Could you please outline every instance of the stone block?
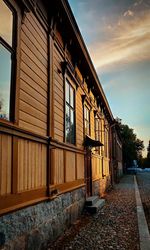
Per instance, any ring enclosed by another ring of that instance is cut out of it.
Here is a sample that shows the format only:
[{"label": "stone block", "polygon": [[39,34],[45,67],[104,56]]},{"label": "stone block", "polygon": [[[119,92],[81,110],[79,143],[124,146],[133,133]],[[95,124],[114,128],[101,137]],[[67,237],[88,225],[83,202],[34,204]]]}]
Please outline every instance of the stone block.
[{"label": "stone block", "polygon": [[62,195],[61,194],[62,203],[62,207],[65,208],[71,205],[72,203],[72,198],[70,193],[66,193]]}]

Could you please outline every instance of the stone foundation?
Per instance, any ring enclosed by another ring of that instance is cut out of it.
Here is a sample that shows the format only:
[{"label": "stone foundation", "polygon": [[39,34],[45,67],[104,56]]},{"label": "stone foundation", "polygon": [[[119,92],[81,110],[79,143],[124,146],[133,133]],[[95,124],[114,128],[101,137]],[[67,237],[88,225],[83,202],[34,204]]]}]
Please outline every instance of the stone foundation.
[{"label": "stone foundation", "polygon": [[98,195],[99,197],[100,193],[100,180],[95,180],[97,181],[93,181],[92,186],[92,194],[94,195]]},{"label": "stone foundation", "polygon": [[21,250],[26,249],[33,250],[45,249],[48,242],[55,240],[58,236],[62,234],[66,228],[70,226],[78,217],[82,212],[84,207],[85,199],[85,187],[83,187],[70,192],[66,193],[59,196],[53,200],[40,203],[17,211],[0,217],[0,239],[1,249],[17,250]]}]

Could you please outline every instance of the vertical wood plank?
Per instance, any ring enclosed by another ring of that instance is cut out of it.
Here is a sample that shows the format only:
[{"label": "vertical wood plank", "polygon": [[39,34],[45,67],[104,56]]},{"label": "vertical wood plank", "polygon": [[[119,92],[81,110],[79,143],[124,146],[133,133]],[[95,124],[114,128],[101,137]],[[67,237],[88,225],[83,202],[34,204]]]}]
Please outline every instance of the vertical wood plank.
[{"label": "vertical wood plank", "polygon": [[28,146],[29,148],[28,153],[29,157],[28,155],[29,159],[29,163],[28,176],[28,189],[31,189],[32,187],[32,181],[31,177],[32,173],[32,149],[31,142],[29,142]]},{"label": "vertical wood plank", "polygon": [[55,168],[55,164],[54,166],[55,160],[55,156],[54,149],[52,149],[50,150],[51,158],[51,162],[50,175],[50,184],[54,184],[54,180]]},{"label": "vertical wood plank", "polygon": [[64,171],[64,184],[66,181],[66,152],[67,151],[63,150],[64,164],[63,163]]},{"label": "vertical wood plank", "polygon": [[39,167],[39,161],[38,152],[39,144],[36,143],[35,146],[36,157],[35,158],[35,187],[39,186],[38,185],[38,181]]},{"label": "vertical wood plank", "polygon": [[24,143],[24,190],[27,190],[27,181],[28,167],[28,156],[27,149],[28,151],[27,147],[28,143],[27,145],[27,140],[25,140]]},{"label": "vertical wood plank", "polygon": [[12,176],[12,193],[15,194],[17,193],[18,189],[18,139],[17,137],[13,137],[13,155],[12,157],[13,161]]},{"label": "vertical wood plank", "polygon": [[75,180],[77,180],[77,153],[75,153]]},{"label": "vertical wood plank", "polygon": [[2,173],[1,188],[1,194],[3,194],[1,195],[6,194],[6,188],[7,182],[6,184],[7,170],[7,157],[8,159],[7,152],[7,143],[8,145],[7,141],[7,137],[8,136],[4,135],[2,137]]}]

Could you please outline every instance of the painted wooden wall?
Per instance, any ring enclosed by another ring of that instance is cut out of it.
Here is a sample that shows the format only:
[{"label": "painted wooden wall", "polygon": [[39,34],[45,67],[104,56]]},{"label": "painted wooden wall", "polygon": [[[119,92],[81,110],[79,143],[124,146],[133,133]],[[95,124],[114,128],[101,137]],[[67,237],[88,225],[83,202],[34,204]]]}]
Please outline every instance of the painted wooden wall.
[{"label": "painted wooden wall", "polygon": [[2,134],[0,134],[0,195],[4,195],[12,193],[11,192],[11,185],[12,171],[12,137],[8,135]]},{"label": "painted wooden wall", "polygon": [[19,110],[19,126],[23,128],[38,133],[36,134],[46,135],[47,131],[47,89],[48,89],[47,64],[48,57],[47,50],[47,35],[45,31],[40,24],[34,15],[31,12],[26,15],[24,22],[21,27],[21,35],[20,33],[21,42],[20,47],[21,53],[20,76],[20,87]]}]

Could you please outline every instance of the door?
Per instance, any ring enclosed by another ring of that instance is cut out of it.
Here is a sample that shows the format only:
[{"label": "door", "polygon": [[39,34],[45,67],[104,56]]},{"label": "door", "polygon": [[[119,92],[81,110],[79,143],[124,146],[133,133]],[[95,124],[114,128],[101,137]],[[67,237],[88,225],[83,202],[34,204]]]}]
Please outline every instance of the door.
[{"label": "door", "polygon": [[85,158],[85,172],[86,188],[86,196],[88,197],[92,195],[92,167],[91,154],[92,156],[91,150],[87,149],[86,151]]}]

